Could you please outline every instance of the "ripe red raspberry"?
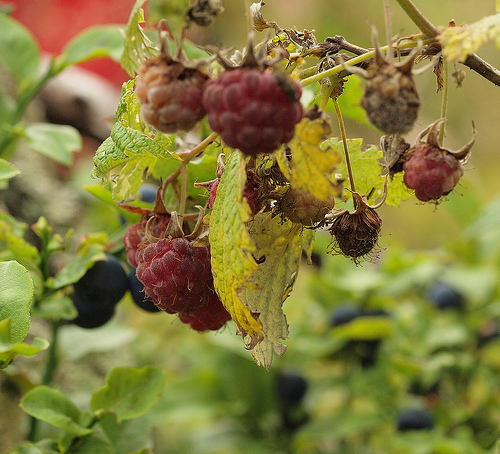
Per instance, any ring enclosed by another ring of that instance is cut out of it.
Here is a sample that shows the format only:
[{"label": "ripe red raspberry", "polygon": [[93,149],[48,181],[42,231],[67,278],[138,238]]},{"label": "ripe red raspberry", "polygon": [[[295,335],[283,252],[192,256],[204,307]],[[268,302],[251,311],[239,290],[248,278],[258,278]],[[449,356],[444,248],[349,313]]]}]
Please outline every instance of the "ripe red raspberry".
[{"label": "ripe red raspberry", "polygon": [[323,220],[325,215],[332,210],[335,204],[335,200],[332,196],[330,203],[319,199],[309,192],[289,188],[284,197],[280,200],[279,205],[284,215],[291,221],[295,223],[299,223],[305,226],[314,226]]},{"label": "ripe red raspberry", "polygon": [[214,293],[209,300],[195,311],[189,314],[183,313],[179,313],[178,316],[183,323],[189,324],[191,328],[197,331],[217,330],[224,326],[227,321],[231,320],[231,317],[222,304],[218,296]]},{"label": "ripe red raspberry", "polygon": [[416,197],[421,201],[426,202],[432,200],[437,200],[444,195],[449,194],[456,185],[464,172],[464,168],[460,161],[451,153],[447,151],[423,142],[420,142],[407,152],[410,156],[403,166],[404,175],[403,180],[404,184],[409,188],[415,190]]},{"label": "ripe red raspberry", "polygon": [[162,132],[173,133],[179,130],[186,131],[191,129],[204,117],[206,113],[202,105],[202,94],[205,84],[210,77],[199,69],[185,67],[183,63],[176,61],[167,55],[163,54],[157,57],[149,58],[142,64],[137,77],[136,92],[141,105],[141,115],[146,122]]},{"label": "ripe red raspberry", "polygon": [[[258,213],[261,208],[260,191],[259,187],[260,185],[260,179],[254,172],[248,172],[243,193],[243,197],[249,205],[251,210],[251,215],[254,216]],[[211,210],[216,198],[217,190],[220,180],[221,179],[217,179],[212,185],[208,201],[208,205]]]},{"label": "ripe red raspberry", "polygon": [[247,155],[255,155],[259,153],[271,153],[281,144],[286,143],[293,138],[295,131],[295,126],[303,117],[303,108],[299,101],[302,91],[301,86],[284,74],[272,72],[255,68],[240,68],[223,72],[218,78],[207,83],[203,96],[203,105],[207,112],[209,124],[212,130],[219,133],[227,146],[239,149]]},{"label": "ripe red raspberry", "polygon": [[140,222],[131,225],[124,234],[123,242],[127,251],[127,258],[129,262],[133,267],[137,267],[137,261],[136,256],[139,244],[147,242],[146,225],[148,226],[150,236],[156,238],[161,238],[167,227],[171,217],[167,214],[156,213],[149,211],[143,214]]},{"label": "ripe red raspberry", "polygon": [[137,277],[144,284],[146,293],[158,307],[168,313],[191,313],[207,302],[214,295],[213,279],[210,261],[210,246],[195,246],[184,238],[177,238],[173,239],[165,238],[155,243],[140,247],[137,252]]}]

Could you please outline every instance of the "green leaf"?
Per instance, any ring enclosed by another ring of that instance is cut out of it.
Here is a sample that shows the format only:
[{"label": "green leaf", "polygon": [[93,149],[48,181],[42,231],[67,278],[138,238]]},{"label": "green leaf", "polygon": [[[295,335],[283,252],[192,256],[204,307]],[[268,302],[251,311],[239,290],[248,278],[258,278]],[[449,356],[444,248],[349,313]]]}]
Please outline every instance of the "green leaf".
[{"label": "green leaf", "polygon": [[111,442],[115,450],[115,454],[129,454],[134,453],[151,445],[151,430],[148,415],[119,423],[118,424],[113,414],[108,414],[99,421],[99,425],[103,430],[106,435]]},{"label": "green leaf", "polygon": [[29,31],[21,24],[16,20],[6,15],[0,14],[0,49],[3,49],[0,53],[0,61],[21,85],[27,84],[38,76],[39,64],[40,57],[38,45]]},{"label": "green leaf", "polygon": [[121,65],[132,78],[137,71],[143,58],[154,56],[158,54],[158,50],[154,48],[154,44],[146,35],[140,25],[145,22],[144,13],[142,7],[146,0],[137,0],[131,12],[125,31],[125,48],[121,60]]},{"label": "green leaf", "polygon": [[119,367],[111,370],[106,379],[106,385],[93,393],[90,402],[90,406],[94,414],[101,414],[110,412],[115,414],[119,423],[123,421],[135,418],[147,412],[155,405],[162,393],[166,383],[166,375],[164,370],[151,367],[146,367],[142,369],[138,369],[123,367]]},{"label": "green leaf", "polygon": [[118,174],[118,178],[113,178],[111,183],[113,198],[121,200],[131,197],[139,190],[144,178],[150,174],[159,160],[173,160],[180,163],[180,158],[174,153],[167,150],[172,141],[161,133],[150,132],[147,127],[140,122],[139,109],[139,104],[133,88],[134,84],[133,80],[123,84],[121,97],[116,114],[116,122],[113,127],[109,138],[105,140],[96,152],[94,159],[94,176],[107,179],[111,170]]},{"label": "green leaf", "polygon": [[498,11],[497,14],[485,17],[476,22],[460,27],[447,27],[438,37],[443,47],[443,53],[449,60],[463,62],[469,54],[476,52],[480,47],[490,40],[495,41],[497,47],[500,49],[500,14]]},{"label": "green leaf", "polygon": [[9,339],[11,330],[11,319],[6,319],[0,322],[0,369],[6,367],[19,355],[32,356],[48,348],[49,344],[45,339],[35,338],[31,344],[27,344],[22,342],[18,343],[11,343]]},{"label": "green leaf", "polygon": [[33,283],[31,278],[27,269],[15,261],[9,261],[7,262],[0,262],[0,320],[11,318],[10,334],[9,341],[12,343],[22,342],[28,333],[30,321],[30,306],[34,291]]},{"label": "green leaf", "polygon": [[85,437],[78,445],[77,451],[71,451],[80,454],[116,454],[116,451],[110,440],[104,434],[100,433],[94,433]]},{"label": "green leaf", "polygon": [[82,437],[91,434],[93,430],[80,425],[79,421],[80,415],[80,411],[74,403],[57,389],[42,385],[34,388],[24,395],[20,403],[20,407],[28,414],[33,417],[46,422],[75,436]]},{"label": "green leaf", "polygon": [[21,264],[31,271],[38,270],[38,264],[40,261],[40,255],[38,249],[23,239],[17,236],[8,222],[0,219],[0,243],[4,243],[8,249],[11,256]]},{"label": "green leaf", "polygon": [[386,338],[391,336],[393,327],[392,322],[389,317],[375,316],[370,317],[360,317],[333,329],[332,333],[336,336],[349,339],[360,339],[369,340]]},{"label": "green leaf", "polygon": [[0,159],[0,184],[4,181],[12,178],[19,174],[20,172],[17,168],[4,159]]},{"label": "green leaf", "polygon": [[35,309],[35,306],[32,311],[34,315],[40,318],[47,318],[55,321],[64,320],[73,320],[78,314],[73,302],[69,297],[65,296],[58,291],[47,298],[43,299],[39,305]]},{"label": "green leaf", "polygon": [[215,288],[223,304],[237,325],[239,333],[247,339],[247,344],[252,348],[263,339],[262,324],[258,317],[239,296],[241,289],[250,285],[250,279],[257,266],[252,254],[256,252],[256,248],[249,234],[245,223],[250,220],[250,208],[243,198],[242,194],[246,179],[245,162],[240,152],[233,152],[229,158],[217,190],[217,196],[210,216],[209,235],[211,250],[211,259]]},{"label": "green leaf", "polygon": [[24,140],[29,147],[54,160],[69,167],[72,163],[72,153],[81,149],[81,137],[78,131],[72,126],[43,123],[33,123],[26,126]]},{"label": "green leaf", "polygon": [[[363,151],[363,139],[359,138],[347,139],[350,160],[355,183],[356,191],[361,194],[369,196],[369,203],[374,203],[383,193],[385,179],[382,175],[382,167],[378,162],[383,156],[383,152],[375,146],[371,146]],[[386,205],[397,206],[403,201],[413,196],[405,187],[402,182],[402,173],[398,173],[388,183],[388,195],[386,201]],[[337,138],[330,138],[325,141],[323,145],[332,147],[335,150],[343,153],[343,142]],[[348,183],[348,172],[345,163],[341,163],[336,170],[340,177],[346,180],[346,186]],[[347,190],[344,196],[351,197]]]},{"label": "green leaf", "polygon": [[119,62],[123,52],[124,44],[124,40],[122,32],[122,27],[115,25],[101,25],[99,26],[89,27],[79,34],[66,45],[59,58],[61,59],[60,64],[65,67],[81,63],[93,59],[98,58],[109,57],[115,61]]},{"label": "green leaf", "polygon": [[37,443],[27,442],[26,441],[19,445],[15,448],[6,454],[57,454],[60,452],[57,448],[57,444],[55,440],[50,439],[46,439],[38,442]]}]

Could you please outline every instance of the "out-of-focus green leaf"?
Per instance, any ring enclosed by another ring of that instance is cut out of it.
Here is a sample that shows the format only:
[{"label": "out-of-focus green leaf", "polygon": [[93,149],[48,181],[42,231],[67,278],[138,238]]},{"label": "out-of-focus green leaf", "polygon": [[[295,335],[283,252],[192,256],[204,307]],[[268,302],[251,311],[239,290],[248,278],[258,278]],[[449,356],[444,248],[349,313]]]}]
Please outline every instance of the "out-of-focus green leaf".
[{"label": "out-of-focus green leaf", "polygon": [[76,405],[67,397],[58,390],[47,386],[42,385],[34,388],[24,395],[20,403],[21,408],[31,416],[55,426],[75,436],[85,436],[91,434],[93,430],[80,425],[80,412]]},{"label": "out-of-focus green leaf", "polygon": [[37,338],[33,339],[32,343],[28,344],[23,342],[15,343],[10,342],[11,324],[11,318],[0,321],[0,369],[7,367],[18,355],[28,356],[32,356],[46,349],[50,345],[45,339]]},{"label": "out-of-focus green leaf", "polygon": [[26,126],[25,131],[24,140],[29,147],[54,160],[69,167],[72,163],[72,153],[81,149],[81,137],[78,131],[72,126],[43,123],[34,123]]},{"label": "out-of-focus green leaf", "polygon": [[59,57],[61,66],[65,67],[81,63],[94,58],[110,57],[115,61],[119,62],[123,53],[124,41],[122,31],[122,27],[115,25],[102,25],[87,28],[68,43]]},{"label": "out-of-focus green leaf", "polygon": [[91,399],[90,404],[92,411],[96,414],[102,414],[111,413],[115,414],[119,423],[123,421],[135,418],[149,411],[158,400],[165,386],[166,380],[165,370],[151,367],[146,367],[142,369],[138,369],[123,367],[118,367],[111,370],[106,379],[106,385],[93,393]]},{"label": "out-of-focus green leaf", "polygon": [[54,293],[54,294],[42,300],[38,306],[33,308],[32,313],[39,318],[49,318],[55,321],[64,320],[72,320],[78,315],[77,311],[71,299],[70,298],[59,293]]},{"label": "out-of-focus green leaf", "polygon": [[0,184],[2,184],[2,182],[12,178],[19,174],[20,172],[15,166],[11,164],[7,161],[3,159],[0,159]]},{"label": "out-of-focus green leaf", "polygon": [[38,45],[29,31],[21,24],[16,20],[4,14],[0,14],[0,50],[0,61],[13,75],[22,87],[34,80],[38,74],[40,55]]},{"label": "out-of-focus green leaf", "polygon": [[0,320],[11,319],[9,338],[9,343],[17,343],[23,341],[28,332],[30,321],[30,306],[34,291],[33,283],[31,278],[27,269],[15,261],[0,262]]}]

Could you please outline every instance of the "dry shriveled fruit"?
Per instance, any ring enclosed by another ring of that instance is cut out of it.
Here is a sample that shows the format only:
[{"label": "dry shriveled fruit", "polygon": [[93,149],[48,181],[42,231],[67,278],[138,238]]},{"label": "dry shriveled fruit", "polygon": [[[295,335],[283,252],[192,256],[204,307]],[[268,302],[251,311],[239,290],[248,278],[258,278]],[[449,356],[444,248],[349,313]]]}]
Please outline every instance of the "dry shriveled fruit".
[{"label": "dry shriveled fruit", "polygon": [[[409,149],[406,153],[403,168],[404,173],[403,182],[409,188],[415,190],[415,195],[421,202],[433,201],[437,202],[441,197],[450,193],[456,185],[464,173],[464,168],[463,164],[468,158],[476,136],[473,130],[473,138],[463,147],[457,151],[452,151],[441,148],[438,143],[438,128],[445,120],[444,118],[438,120],[428,127],[420,134],[416,145]],[[426,142],[421,139],[428,133]]]},{"label": "dry shriveled fruit", "polygon": [[191,129],[204,117],[206,113],[202,105],[202,95],[205,84],[209,78],[205,72],[195,67],[186,67],[184,63],[174,59],[163,51],[160,56],[150,58],[143,62],[138,73],[136,88],[136,92],[141,105],[141,115],[146,122],[160,131],[167,133],[174,133],[178,131],[187,131]]},{"label": "dry shriveled fruit", "polygon": [[327,215],[331,224],[329,229],[332,236],[332,247],[328,252],[337,252],[352,258],[356,264],[360,260],[358,259],[371,253],[375,248],[378,242],[379,233],[381,229],[382,221],[375,209],[384,203],[387,192],[387,180],[386,183],[383,200],[375,206],[369,206],[366,201],[366,197],[363,197],[357,193],[353,192],[353,197],[356,208],[353,210],[333,210],[331,215]]},{"label": "dry shriveled fruit", "polygon": [[209,124],[212,130],[219,133],[227,146],[239,149],[247,155],[256,155],[260,153],[271,153],[281,144],[286,143],[293,138],[295,131],[295,126],[303,117],[303,108],[299,101],[302,91],[301,86],[284,73],[276,73],[258,68],[242,68],[227,70],[216,79],[208,83],[203,96],[203,105],[207,112]]},{"label": "dry shriveled fruit", "polygon": [[348,71],[357,74],[366,79],[366,83],[364,93],[360,103],[365,111],[370,122],[377,128],[386,134],[404,134],[411,130],[417,118],[420,102],[417,89],[412,76],[412,69],[415,58],[420,51],[420,45],[408,56],[407,60],[398,64],[394,63],[392,55],[387,59],[380,50],[375,30],[372,37],[375,43],[375,54],[374,63],[368,71],[355,67],[345,67]]},{"label": "dry shriveled fruit", "polygon": [[330,203],[319,199],[309,192],[298,190],[293,188],[289,188],[285,195],[279,202],[280,209],[289,220],[295,223],[299,223],[305,226],[312,227],[323,221],[326,214],[332,210],[335,204],[335,200],[332,196]]}]

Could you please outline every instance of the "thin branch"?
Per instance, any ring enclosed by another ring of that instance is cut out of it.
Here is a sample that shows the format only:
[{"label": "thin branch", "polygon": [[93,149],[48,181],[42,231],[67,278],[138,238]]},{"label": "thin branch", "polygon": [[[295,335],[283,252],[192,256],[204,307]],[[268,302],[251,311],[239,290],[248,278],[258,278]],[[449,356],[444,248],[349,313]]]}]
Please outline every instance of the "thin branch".
[{"label": "thin branch", "polygon": [[[442,33],[439,29],[430,22],[418,9],[411,0],[396,0],[408,16],[423,33],[430,38],[435,38]],[[500,87],[500,71],[472,52],[467,58],[463,64],[476,72],[494,84]]]}]

